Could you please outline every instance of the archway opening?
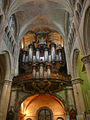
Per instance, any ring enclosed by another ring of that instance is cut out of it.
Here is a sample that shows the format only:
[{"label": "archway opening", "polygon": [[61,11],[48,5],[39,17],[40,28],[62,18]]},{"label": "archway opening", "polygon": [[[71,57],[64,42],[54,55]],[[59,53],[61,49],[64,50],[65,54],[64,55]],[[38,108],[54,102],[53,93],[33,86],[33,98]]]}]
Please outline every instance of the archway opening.
[{"label": "archway opening", "polygon": [[39,95],[38,94],[31,96],[27,98],[21,103],[18,115],[18,120],[22,120],[20,119],[25,120],[29,119],[34,120],[57,120],[59,118],[63,118],[61,119],[65,120],[65,109],[63,104],[57,97],[47,94],[43,95]]}]

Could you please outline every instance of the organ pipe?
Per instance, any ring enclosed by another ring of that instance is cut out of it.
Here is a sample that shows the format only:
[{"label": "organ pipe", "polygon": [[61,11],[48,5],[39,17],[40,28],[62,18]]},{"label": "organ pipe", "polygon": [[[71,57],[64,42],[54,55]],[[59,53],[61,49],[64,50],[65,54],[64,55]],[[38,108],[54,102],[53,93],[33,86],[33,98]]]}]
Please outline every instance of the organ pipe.
[{"label": "organ pipe", "polygon": [[50,78],[51,74],[50,65],[49,66],[48,64],[47,69],[48,78]]},{"label": "organ pipe", "polygon": [[51,61],[54,62],[56,58],[56,53],[55,50],[56,52],[56,47],[55,43],[51,43]]},{"label": "organ pipe", "polygon": [[43,78],[43,64],[41,62],[40,67],[40,78]]},{"label": "organ pipe", "polygon": [[29,62],[32,62],[33,56],[33,45],[31,43],[29,46]]},{"label": "organ pipe", "polygon": [[37,77],[36,76],[36,68],[34,64],[33,66],[33,78]]},{"label": "organ pipe", "polygon": [[26,52],[24,50],[23,54],[22,61],[24,64],[26,57]]},{"label": "organ pipe", "polygon": [[22,62],[26,62],[26,58],[27,50],[27,46],[25,46],[24,49],[23,55]]},{"label": "organ pipe", "polygon": [[44,71],[44,78],[47,78],[47,70],[45,66]]},{"label": "organ pipe", "polygon": [[36,78],[39,78],[39,67],[37,67],[36,74]]},{"label": "organ pipe", "polygon": [[39,62],[40,62],[40,52],[38,47],[37,46],[36,53],[36,61]]},{"label": "organ pipe", "polygon": [[45,47],[44,52],[44,61],[47,62],[48,62],[48,49],[49,48]]}]

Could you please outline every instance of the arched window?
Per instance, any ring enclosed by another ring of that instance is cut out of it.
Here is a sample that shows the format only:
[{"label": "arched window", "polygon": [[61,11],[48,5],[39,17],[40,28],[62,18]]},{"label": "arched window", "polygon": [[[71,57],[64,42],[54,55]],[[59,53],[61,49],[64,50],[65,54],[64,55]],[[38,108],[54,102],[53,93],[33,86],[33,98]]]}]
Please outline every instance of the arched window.
[{"label": "arched window", "polygon": [[33,120],[31,118],[27,118],[26,120]]},{"label": "arched window", "polygon": [[65,120],[61,117],[58,117],[57,120]]},{"label": "arched window", "polygon": [[51,115],[51,113],[49,109],[41,109],[38,114],[38,120],[52,120]]}]

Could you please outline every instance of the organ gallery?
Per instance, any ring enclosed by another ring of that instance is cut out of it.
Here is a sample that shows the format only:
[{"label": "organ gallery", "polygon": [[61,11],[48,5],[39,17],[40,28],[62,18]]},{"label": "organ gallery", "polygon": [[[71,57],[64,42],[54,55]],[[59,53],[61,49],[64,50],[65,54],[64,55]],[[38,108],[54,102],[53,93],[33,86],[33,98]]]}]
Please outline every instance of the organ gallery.
[{"label": "organ gallery", "polygon": [[0,120],[90,120],[90,0],[0,0]]}]

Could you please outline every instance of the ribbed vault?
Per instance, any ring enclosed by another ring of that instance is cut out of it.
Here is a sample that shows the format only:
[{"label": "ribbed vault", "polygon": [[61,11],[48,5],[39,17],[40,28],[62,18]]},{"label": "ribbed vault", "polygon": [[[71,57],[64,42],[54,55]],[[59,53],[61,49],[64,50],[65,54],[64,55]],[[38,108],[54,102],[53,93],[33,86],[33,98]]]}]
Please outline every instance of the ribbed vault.
[{"label": "ribbed vault", "polygon": [[26,33],[27,32],[33,28],[35,27],[39,27],[44,26],[52,28],[62,34],[62,36],[65,36],[65,23],[66,17],[65,15],[66,13],[71,15],[73,14],[72,9],[70,2],[71,1],[65,0],[22,0],[24,1],[20,0],[14,0],[11,4],[9,9],[8,14],[9,15],[15,14],[18,24],[19,31],[18,35],[19,33],[18,39],[20,40]]}]

